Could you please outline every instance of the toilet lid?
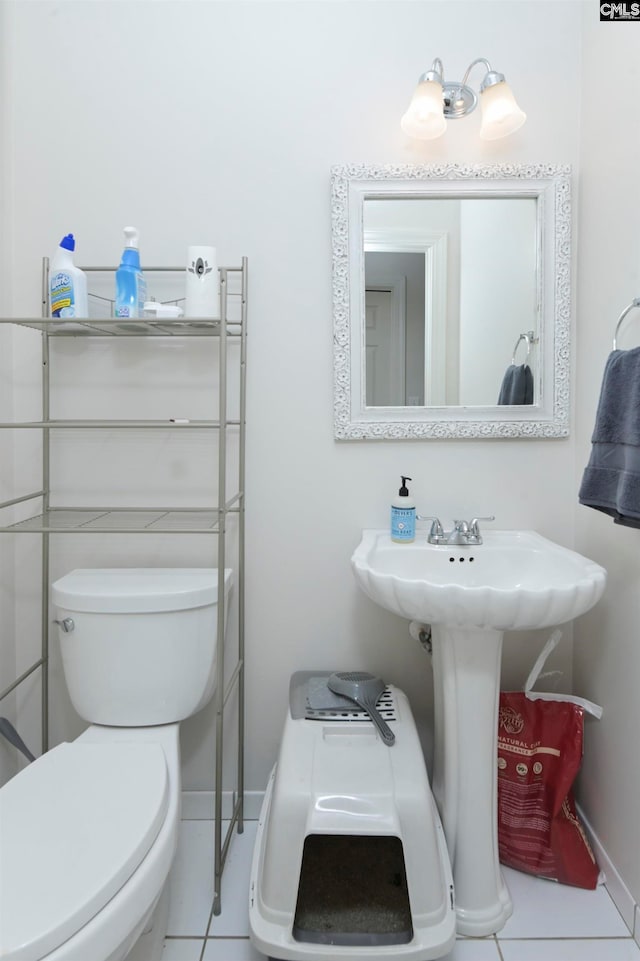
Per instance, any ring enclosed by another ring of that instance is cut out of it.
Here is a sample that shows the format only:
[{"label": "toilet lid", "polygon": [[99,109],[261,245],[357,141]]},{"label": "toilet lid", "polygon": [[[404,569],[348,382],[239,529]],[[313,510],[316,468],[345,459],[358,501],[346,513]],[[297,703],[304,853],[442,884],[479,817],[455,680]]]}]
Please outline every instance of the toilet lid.
[{"label": "toilet lid", "polygon": [[64,942],[95,916],[133,874],[153,843],[165,819],[168,803],[168,778],[164,752],[158,743],[63,743],[23,770],[0,790],[0,885],[3,961],[37,961]]}]

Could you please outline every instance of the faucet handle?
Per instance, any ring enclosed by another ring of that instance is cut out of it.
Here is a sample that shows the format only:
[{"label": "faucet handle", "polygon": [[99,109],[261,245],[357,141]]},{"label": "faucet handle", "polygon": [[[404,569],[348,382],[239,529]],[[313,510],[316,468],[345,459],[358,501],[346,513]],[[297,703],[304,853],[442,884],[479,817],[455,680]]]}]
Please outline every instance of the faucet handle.
[{"label": "faucet handle", "polygon": [[441,522],[438,517],[434,516],[416,514],[416,520],[425,521],[432,521],[429,536],[430,540],[433,537],[444,537],[444,531]]},{"label": "faucet handle", "polygon": [[495,515],[491,515],[484,517],[476,517],[472,519],[470,523],[469,528],[474,534],[480,534],[479,525],[480,521],[495,521]]}]

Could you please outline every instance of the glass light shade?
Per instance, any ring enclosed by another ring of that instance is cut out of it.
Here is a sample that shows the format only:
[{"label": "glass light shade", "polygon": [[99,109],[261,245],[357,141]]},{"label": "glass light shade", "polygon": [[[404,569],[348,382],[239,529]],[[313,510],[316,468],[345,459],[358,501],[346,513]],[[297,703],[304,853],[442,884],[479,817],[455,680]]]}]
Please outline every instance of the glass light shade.
[{"label": "glass light shade", "polygon": [[443,111],[442,85],[435,81],[428,80],[419,83],[414,93],[408,109],[401,120],[401,127],[404,133],[411,137],[424,140],[434,139],[442,135],[446,129],[446,123]]},{"label": "glass light shade", "polygon": [[480,102],[482,114],[482,122],[479,135],[481,139],[488,140],[498,139],[512,133],[521,127],[526,120],[526,114],[519,108],[511,91],[506,82],[502,81],[486,87],[480,96]]}]

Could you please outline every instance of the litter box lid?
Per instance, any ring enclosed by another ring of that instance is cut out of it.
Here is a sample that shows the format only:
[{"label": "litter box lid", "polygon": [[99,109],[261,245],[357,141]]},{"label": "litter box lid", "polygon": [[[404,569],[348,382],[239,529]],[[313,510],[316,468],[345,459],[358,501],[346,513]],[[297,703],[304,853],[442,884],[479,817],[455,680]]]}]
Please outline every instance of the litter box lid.
[{"label": "litter box lid", "polygon": [[23,770],[0,790],[0,889],[2,893],[2,956],[5,961],[38,961],[75,934],[96,915],[134,873],[153,844],[166,817],[169,796],[167,766],[160,744],[98,743],[62,743]]},{"label": "litter box lid", "polygon": [[[213,568],[116,568],[112,569],[77,569],[57,580],[52,586],[52,598],[55,605],[69,611],[102,613],[138,613],[171,611],[195,608],[215,604],[217,600],[218,570]],[[231,581],[232,570],[225,569],[225,585],[228,592]]]}]

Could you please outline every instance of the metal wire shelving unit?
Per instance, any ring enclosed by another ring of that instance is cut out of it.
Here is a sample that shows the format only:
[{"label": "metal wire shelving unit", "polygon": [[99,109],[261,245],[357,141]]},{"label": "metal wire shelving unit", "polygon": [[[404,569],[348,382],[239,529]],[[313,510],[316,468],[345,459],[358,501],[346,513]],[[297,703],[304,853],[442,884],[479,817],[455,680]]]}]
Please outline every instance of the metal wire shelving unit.
[{"label": "metal wire shelving unit", "polygon": [[[219,680],[214,695],[216,729],[215,736],[214,914],[220,914],[222,875],[234,827],[242,834],[244,815],[244,546],[245,522],[246,355],[248,258],[243,258],[240,266],[219,268],[220,292],[220,319],[197,318],[124,320],[116,318],[62,320],[49,318],[48,284],[49,260],[44,257],[42,271],[42,318],[0,318],[0,324],[36,329],[42,336],[42,420],[0,422],[0,429],[42,431],[42,480],[40,489],[0,502],[0,534],[39,534],[42,539],[42,638],[40,656],[18,677],[0,691],[0,702],[37,671],[41,672],[42,750],[49,748],[49,633],[50,537],[62,534],[203,534],[217,537],[218,602],[217,609],[217,671]],[[218,418],[214,420],[121,420],[51,419],[50,339],[64,337],[177,337],[218,338]],[[87,430],[213,431],[217,433],[217,503],[195,508],[129,506],[57,507],[51,503],[50,466],[52,431]],[[237,593],[238,599],[237,658],[225,683],[225,648],[226,602],[224,586],[225,560],[227,556],[227,518],[237,514]],[[225,709],[233,692],[237,692],[237,767],[231,814],[223,837],[222,820]],[[228,345],[231,339],[239,341],[237,391],[238,418],[228,418]],[[238,437],[237,489],[227,493],[228,428],[234,428]],[[15,522],[6,522],[7,511],[19,505],[34,506],[35,514]],[[145,274],[162,273],[184,274],[184,267],[145,267]],[[81,267],[86,273],[113,272],[114,267]]]}]

